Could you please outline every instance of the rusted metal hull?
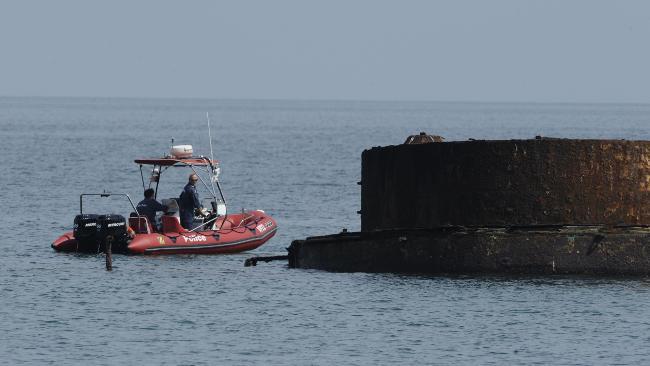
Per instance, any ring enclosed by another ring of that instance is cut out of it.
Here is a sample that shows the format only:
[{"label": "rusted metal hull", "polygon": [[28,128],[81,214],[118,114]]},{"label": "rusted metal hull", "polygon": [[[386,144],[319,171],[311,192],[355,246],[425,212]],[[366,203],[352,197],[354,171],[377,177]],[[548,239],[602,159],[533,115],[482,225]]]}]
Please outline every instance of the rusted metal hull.
[{"label": "rusted metal hull", "polygon": [[391,230],[371,232],[345,233],[294,241],[289,248],[289,266],[295,268],[307,268],[347,272],[445,273],[566,274],[633,275],[650,275],[650,229],[643,227],[614,228],[599,226],[569,227],[568,226],[511,229],[503,228],[472,228],[450,227],[431,230]]},{"label": "rusted metal hull", "polygon": [[650,225],[650,157],[650,141],[547,139],[528,140],[448,142],[380,147],[364,151],[362,155],[361,231],[396,228],[433,228],[450,225],[479,226],[609,224]]},{"label": "rusted metal hull", "polygon": [[438,142],[372,148],[362,153],[361,231],[293,241],[289,249],[289,263],[291,267],[355,272],[566,274],[650,275],[650,192],[650,141],[545,139],[538,138],[533,140]]}]

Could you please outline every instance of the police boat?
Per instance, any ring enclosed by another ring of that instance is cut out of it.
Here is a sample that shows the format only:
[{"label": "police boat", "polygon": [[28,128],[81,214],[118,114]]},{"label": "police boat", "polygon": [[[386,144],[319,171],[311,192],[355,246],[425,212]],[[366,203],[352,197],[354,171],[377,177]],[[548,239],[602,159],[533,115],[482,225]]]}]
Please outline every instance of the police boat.
[{"label": "police boat", "polygon": [[[120,193],[84,193],[80,195],[80,212],[74,219],[73,231],[65,233],[55,240],[52,246],[55,251],[97,253],[103,251],[109,242],[114,253],[162,255],[160,254],[212,254],[235,253],[254,249],[262,245],[274,236],[277,230],[276,221],[262,210],[251,210],[234,213],[229,213],[219,180],[220,166],[218,161],[202,156],[193,156],[193,150],[191,145],[172,146],[170,155],[160,158],[147,158],[134,160],[140,167],[143,189],[147,189],[144,176],[144,166],[151,169],[148,188],[154,188],[154,198],[156,198],[162,175],[171,167],[186,167],[198,176],[201,184],[210,196],[201,203],[210,209],[196,210],[191,228],[187,229],[182,226],[180,220],[179,199],[175,197],[160,200],[168,211],[157,213],[154,222],[150,222],[148,217],[140,213],[128,194]],[[84,212],[84,199],[90,196],[127,198],[133,211],[127,217],[115,214],[92,214]]]}]

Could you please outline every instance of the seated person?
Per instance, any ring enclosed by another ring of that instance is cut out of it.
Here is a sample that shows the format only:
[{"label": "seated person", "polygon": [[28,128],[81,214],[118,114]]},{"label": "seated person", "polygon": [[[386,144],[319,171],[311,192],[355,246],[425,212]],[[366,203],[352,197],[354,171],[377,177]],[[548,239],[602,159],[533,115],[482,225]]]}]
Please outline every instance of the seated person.
[{"label": "seated person", "polygon": [[155,193],[154,189],[150,188],[144,191],[144,199],[138,203],[137,208],[139,214],[147,217],[152,226],[155,227],[155,219],[157,211],[161,211],[166,212],[168,208],[157,201],[153,198]]}]

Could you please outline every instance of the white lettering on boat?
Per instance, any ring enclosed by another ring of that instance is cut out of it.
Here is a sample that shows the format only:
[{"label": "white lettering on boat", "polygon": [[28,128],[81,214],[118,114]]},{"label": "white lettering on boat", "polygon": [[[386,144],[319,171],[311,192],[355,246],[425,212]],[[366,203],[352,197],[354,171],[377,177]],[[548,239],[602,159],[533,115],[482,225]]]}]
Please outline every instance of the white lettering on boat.
[{"label": "white lettering on boat", "polygon": [[261,224],[259,224],[256,228],[260,233],[265,232],[267,228],[269,228],[273,226],[273,222],[272,221],[268,221],[268,222]]},{"label": "white lettering on boat", "polygon": [[116,223],[110,223],[106,226],[108,227],[112,227],[123,226],[126,224],[123,222],[120,222]]},{"label": "white lettering on boat", "polygon": [[202,235],[198,235],[190,237],[187,236],[183,236],[185,242],[199,242],[206,241],[207,239],[207,237]]}]

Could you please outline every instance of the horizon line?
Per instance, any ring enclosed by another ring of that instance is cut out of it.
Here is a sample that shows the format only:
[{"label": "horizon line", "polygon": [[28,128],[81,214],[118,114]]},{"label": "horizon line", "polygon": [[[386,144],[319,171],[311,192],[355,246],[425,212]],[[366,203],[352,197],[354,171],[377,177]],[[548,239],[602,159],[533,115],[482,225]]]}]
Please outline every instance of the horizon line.
[{"label": "horizon line", "polygon": [[43,99],[105,99],[158,100],[180,100],[245,101],[282,102],[325,102],[348,103],[416,103],[474,104],[517,104],[576,105],[649,105],[650,102],[632,101],[544,101],[518,100],[476,100],[472,99],[462,100],[404,99],[347,99],[325,98],[280,98],[258,97],[196,97],[178,96],[174,97],[168,96],[101,96],[49,95],[6,95],[2,94],[0,98],[13,99],[26,99],[30,98]]}]

